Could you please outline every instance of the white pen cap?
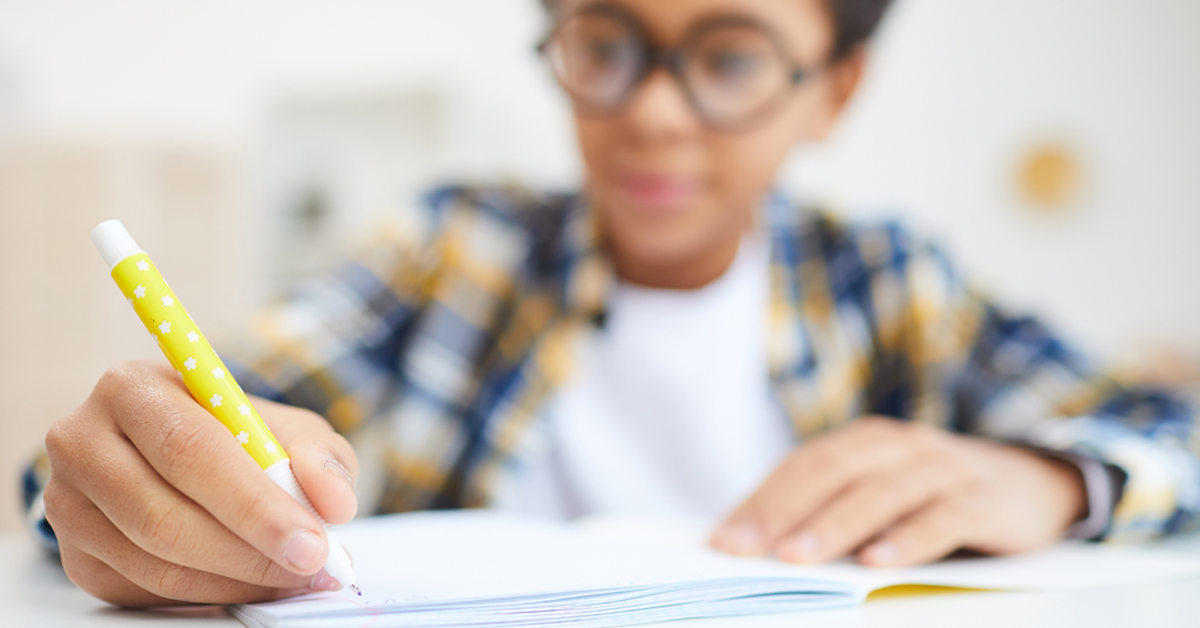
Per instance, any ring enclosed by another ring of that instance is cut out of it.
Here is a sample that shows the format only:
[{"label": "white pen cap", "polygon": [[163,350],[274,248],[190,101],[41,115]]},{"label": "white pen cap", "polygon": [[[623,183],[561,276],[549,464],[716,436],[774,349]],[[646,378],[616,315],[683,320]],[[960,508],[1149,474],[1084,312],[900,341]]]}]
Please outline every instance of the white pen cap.
[{"label": "white pen cap", "polygon": [[135,242],[121,222],[115,219],[102,222],[92,231],[91,238],[111,270],[120,262],[131,255],[144,252]]}]

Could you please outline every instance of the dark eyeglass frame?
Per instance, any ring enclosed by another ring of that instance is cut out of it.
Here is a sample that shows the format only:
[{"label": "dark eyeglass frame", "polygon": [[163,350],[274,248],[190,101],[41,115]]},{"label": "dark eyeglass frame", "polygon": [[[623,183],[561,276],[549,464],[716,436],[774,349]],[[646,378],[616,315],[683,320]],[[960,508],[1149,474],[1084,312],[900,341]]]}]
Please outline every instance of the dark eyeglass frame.
[{"label": "dark eyeglass frame", "polygon": [[[703,18],[688,28],[677,46],[665,47],[653,43],[646,27],[633,13],[613,3],[595,2],[584,6],[556,20],[553,28],[536,46],[537,53],[547,62],[559,83],[571,97],[576,106],[588,115],[607,116],[619,115],[629,104],[657,68],[662,67],[669,73],[684,94],[689,104],[701,121],[710,128],[723,131],[741,131],[758,124],[780,107],[800,84],[825,70],[826,65],[808,69],[791,61],[792,57],[780,35],[772,28],[748,16],[719,14]],[[691,54],[702,39],[711,31],[728,27],[741,27],[753,29],[765,34],[785,65],[785,86],[774,99],[766,102],[749,115],[732,122],[713,119],[705,110],[686,78],[685,70]],[[619,100],[610,106],[595,106],[572,91],[554,69],[554,65],[548,58],[550,48],[564,26],[579,15],[593,15],[611,18],[623,24],[636,39],[642,65]]]}]

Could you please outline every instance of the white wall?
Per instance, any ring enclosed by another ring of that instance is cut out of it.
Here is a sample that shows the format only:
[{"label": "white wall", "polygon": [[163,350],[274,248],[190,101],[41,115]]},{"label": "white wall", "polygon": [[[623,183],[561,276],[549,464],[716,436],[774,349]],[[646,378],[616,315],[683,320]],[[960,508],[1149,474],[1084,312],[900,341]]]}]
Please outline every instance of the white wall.
[{"label": "white wall", "polygon": [[176,0],[168,3],[151,0],[0,0],[0,87],[15,86],[16,96],[0,97],[0,102],[10,101],[5,126],[29,130],[243,143],[254,139],[274,94],[294,88],[338,90],[401,84],[442,84],[462,97],[457,114],[456,147],[465,166],[512,164],[511,168],[547,178],[574,171],[560,159],[570,151],[569,137],[560,132],[567,119],[551,83],[538,65],[532,48],[542,25],[537,0],[296,0]]},{"label": "white wall", "polygon": [[[1124,355],[1148,343],[1176,340],[1200,351],[1200,76],[1200,3],[1189,0],[1130,2],[1083,0],[1008,0],[1004,2],[966,2],[951,0],[901,0],[877,47],[875,72],[832,144],[803,152],[788,166],[788,186],[841,199],[856,206],[900,208],[916,223],[945,242],[974,280],[1009,303],[1041,312],[1092,350],[1110,356]],[[1016,162],[1022,150],[1047,137],[1073,146],[1084,163],[1082,198],[1063,216],[1041,216],[1022,206],[1013,185]]]}]

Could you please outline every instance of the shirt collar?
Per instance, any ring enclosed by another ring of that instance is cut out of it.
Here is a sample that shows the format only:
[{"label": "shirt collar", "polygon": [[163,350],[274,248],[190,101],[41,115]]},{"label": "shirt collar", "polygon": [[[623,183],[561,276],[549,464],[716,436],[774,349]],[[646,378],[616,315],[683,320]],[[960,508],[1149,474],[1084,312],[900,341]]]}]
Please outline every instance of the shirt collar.
[{"label": "shirt collar", "polygon": [[598,219],[584,195],[580,193],[569,204],[565,220],[565,260],[565,284],[561,305],[568,316],[577,316],[587,320],[602,319],[605,313],[605,306],[616,283],[616,279],[610,257],[603,243]]},{"label": "shirt collar", "polygon": [[[605,307],[617,283],[612,261],[604,244],[597,216],[584,194],[578,194],[570,201],[565,218],[565,244],[564,248],[565,284],[561,304],[566,315],[582,317],[587,320],[602,320],[605,315]],[[795,306],[788,297],[794,294],[796,276],[793,269],[789,270],[797,253],[794,239],[787,237],[797,231],[800,225],[798,213],[782,194],[772,189],[764,197],[758,208],[758,228],[764,230],[770,243],[772,266],[772,309],[787,305]]]}]

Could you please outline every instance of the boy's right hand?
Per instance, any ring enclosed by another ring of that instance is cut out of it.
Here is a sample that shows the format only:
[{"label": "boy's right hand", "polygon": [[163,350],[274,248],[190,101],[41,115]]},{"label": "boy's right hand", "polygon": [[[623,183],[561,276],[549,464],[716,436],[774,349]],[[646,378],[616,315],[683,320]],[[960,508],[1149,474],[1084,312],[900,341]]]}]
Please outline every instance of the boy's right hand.
[{"label": "boy's right hand", "polygon": [[[274,484],[220,422],[193,400],[177,374],[166,364],[142,362],[124,364],[107,371],[84,404],[52,426],[45,440],[52,473],[44,493],[46,516],[58,539],[64,568],[71,581],[103,600],[122,606],[146,606],[185,603],[236,603],[269,600],[315,590],[340,588],[322,569],[328,549],[322,527],[300,504]],[[359,467],[352,448],[320,415],[256,398],[255,406],[290,456],[294,473],[319,513],[333,524],[348,522],[358,509],[352,486]]]}]

